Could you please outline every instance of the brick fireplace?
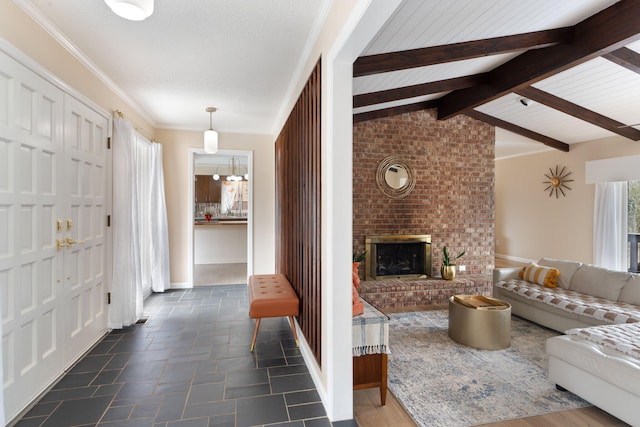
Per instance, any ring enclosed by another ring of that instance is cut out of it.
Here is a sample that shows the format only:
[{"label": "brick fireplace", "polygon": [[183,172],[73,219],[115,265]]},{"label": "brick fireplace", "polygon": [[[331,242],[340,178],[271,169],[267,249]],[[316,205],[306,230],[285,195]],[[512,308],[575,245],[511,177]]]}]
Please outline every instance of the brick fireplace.
[{"label": "brick fireplace", "polygon": [[375,280],[395,278],[425,278],[431,275],[432,270],[431,241],[431,235],[400,235],[367,236],[365,240],[366,254],[365,264],[367,267],[365,277],[369,280]]},{"label": "brick fireplace", "polygon": [[[464,115],[459,115],[445,121],[437,121],[435,108],[353,124],[353,248],[359,252],[365,250],[365,238],[371,235],[430,235],[432,255],[431,277],[439,277],[439,267],[442,261],[442,247],[446,245],[455,254],[465,249],[466,255],[457,262],[466,267],[466,272],[458,272],[457,281],[466,281],[464,291],[486,291],[486,279],[491,273],[494,262],[494,127]],[[416,186],[409,195],[400,199],[389,198],[380,191],[376,182],[377,165],[389,155],[400,156],[410,161],[415,170]],[[434,287],[441,280],[421,279],[431,283],[427,300],[442,301],[449,290]],[[398,279],[377,281],[376,287],[399,287]],[[366,279],[367,260],[360,265],[360,278]],[[363,294],[369,282],[364,280]],[[411,292],[423,292],[415,289]]]}]

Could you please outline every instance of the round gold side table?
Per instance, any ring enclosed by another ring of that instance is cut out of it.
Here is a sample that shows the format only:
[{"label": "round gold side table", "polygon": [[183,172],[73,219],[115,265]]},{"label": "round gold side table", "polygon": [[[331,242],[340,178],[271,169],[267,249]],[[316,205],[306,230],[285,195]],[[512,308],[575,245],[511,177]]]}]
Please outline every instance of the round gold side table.
[{"label": "round gold side table", "polygon": [[470,347],[488,350],[498,350],[510,347],[511,317],[511,307],[509,303],[492,298],[479,295],[457,295],[449,298],[449,319],[448,334],[450,338],[459,343]]}]

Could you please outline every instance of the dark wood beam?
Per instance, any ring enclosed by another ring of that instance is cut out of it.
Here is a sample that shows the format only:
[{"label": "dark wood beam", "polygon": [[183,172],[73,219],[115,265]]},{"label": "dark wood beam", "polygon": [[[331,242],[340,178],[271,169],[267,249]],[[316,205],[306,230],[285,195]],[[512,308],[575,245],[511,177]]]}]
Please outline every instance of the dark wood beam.
[{"label": "dark wood beam", "polygon": [[635,141],[640,140],[640,131],[631,127],[622,127],[626,124],[614,120],[549,93],[533,87],[527,87],[516,90],[516,93],[544,105],[605,129]]},{"label": "dark wood beam", "polygon": [[471,117],[491,125],[495,126],[540,142],[548,146],[565,152],[569,152],[569,145],[563,142],[524,128],[489,115],[480,112],[476,110],[471,110],[465,113],[465,114]]},{"label": "dark wood beam", "polygon": [[353,115],[353,123],[357,123],[370,120],[393,116],[409,112],[413,112],[437,107],[437,100],[432,100],[428,101],[399,106],[376,110],[367,112],[359,113]]},{"label": "dark wood beam", "polygon": [[442,63],[475,58],[521,50],[546,46],[559,43],[569,43],[572,39],[572,31],[570,27],[478,40],[438,46],[386,53],[359,57],[354,63],[353,69],[354,77],[358,77],[387,72],[408,69]]},{"label": "dark wood beam", "polygon": [[628,69],[635,72],[640,74],[640,54],[628,48],[625,47],[603,55],[604,58]]},{"label": "dark wood beam", "polygon": [[522,54],[491,71],[489,84],[485,84],[452,92],[441,98],[438,108],[439,119],[446,119],[468,111],[478,106],[592,59],[618,49],[640,38],[638,19],[640,15],[640,0],[621,0],[621,1],[575,25],[573,42],[569,44],[559,44],[543,48],[530,50]]},{"label": "dark wood beam", "polygon": [[411,98],[436,93],[460,89],[473,86],[487,81],[487,73],[448,79],[387,90],[356,95],[353,98],[353,107],[355,108],[403,99]]}]

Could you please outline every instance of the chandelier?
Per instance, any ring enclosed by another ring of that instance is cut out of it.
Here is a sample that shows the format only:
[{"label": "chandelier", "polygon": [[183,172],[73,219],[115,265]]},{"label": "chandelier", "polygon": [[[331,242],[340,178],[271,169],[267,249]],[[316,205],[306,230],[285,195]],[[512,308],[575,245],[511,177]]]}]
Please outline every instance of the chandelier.
[{"label": "chandelier", "polygon": [[[249,179],[247,168],[243,165],[236,165],[235,157],[231,158],[229,166],[225,165],[221,165],[216,169],[216,173],[211,178],[216,181],[220,179],[221,175],[226,175],[226,181],[241,181]],[[221,173],[226,170],[228,173]]]}]

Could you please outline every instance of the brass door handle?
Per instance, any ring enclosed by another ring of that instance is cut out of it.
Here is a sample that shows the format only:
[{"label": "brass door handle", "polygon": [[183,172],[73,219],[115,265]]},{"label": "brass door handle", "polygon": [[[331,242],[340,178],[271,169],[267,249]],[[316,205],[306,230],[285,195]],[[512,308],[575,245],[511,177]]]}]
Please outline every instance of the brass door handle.
[{"label": "brass door handle", "polygon": [[83,240],[77,241],[70,237],[68,237],[67,236],[66,241],[67,246],[71,246],[74,244],[78,244],[86,242]]},{"label": "brass door handle", "polygon": [[66,247],[70,246],[70,244],[66,241],[64,239],[58,238],[60,239],[56,239],[56,249],[59,250]]}]

